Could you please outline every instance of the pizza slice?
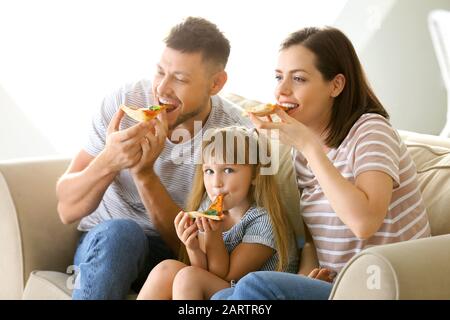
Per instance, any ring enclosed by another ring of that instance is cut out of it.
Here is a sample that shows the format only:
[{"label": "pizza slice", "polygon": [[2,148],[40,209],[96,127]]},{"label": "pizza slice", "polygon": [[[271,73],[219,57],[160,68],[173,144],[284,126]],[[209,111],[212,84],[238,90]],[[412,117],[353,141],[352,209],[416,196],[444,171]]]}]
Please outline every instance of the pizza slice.
[{"label": "pizza slice", "polygon": [[121,105],[120,108],[130,117],[137,121],[143,122],[152,120],[153,119],[163,110],[167,108],[167,106],[165,105],[155,105],[143,108],[135,109],[133,109],[125,105]]},{"label": "pizza slice", "polygon": [[223,195],[218,195],[216,198],[206,211],[202,212],[196,211],[192,211],[186,213],[192,218],[194,218],[205,217],[214,220],[222,220],[223,218]]},{"label": "pizza slice", "polygon": [[244,115],[248,115],[248,113],[252,113],[256,116],[261,117],[269,115],[275,113],[276,108],[280,108],[285,111],[289,110],[291,108],[289,107],[283,106],[276,104],[272,104],[268,103],[266,104],[262,103],[262,104],[253,105],[253,106],[244,107]]}]

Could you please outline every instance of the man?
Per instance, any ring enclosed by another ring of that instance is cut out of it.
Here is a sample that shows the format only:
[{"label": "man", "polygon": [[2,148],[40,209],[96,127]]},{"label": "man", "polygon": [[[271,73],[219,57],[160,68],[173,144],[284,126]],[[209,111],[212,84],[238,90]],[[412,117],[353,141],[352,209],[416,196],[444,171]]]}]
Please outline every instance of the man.
[{"label": "man", "polygon": [[[138,290],[151,269],[162,260],[176,257],[179,249],[179,242],[174,229],[174,217],[181,210],[189,192],[194,173],[194,161],[185,161],[181,164],[175,162],[172,156],[182,150],[184,154],[198,154],[203,133],[195,131],[195,122],[200,123],[204,132],[209,128],[233,125],[252,125],[247,119],[242,118],[237,108],[216,95],[223,87],[227,79],[225,68],[230,50],[229,42],[215,25],[204,19],[190,17],[173,28],[165,41],[166,46],[159,61],[153,83],[144,80],[130,86],[126,86],[104,100],[99,112],[95,115],[87,144],[74,158],[66,172],[57,183],[58,210],[62,223],[71,223],[81,219],[78,229],[83,232],[74,260],[78,270],[78,277],[73,294],[73,299],[124,299],[131,288]],[[138,123],[125,115],[118,107],[122,104],[144,105],[148,103],[169,105],[157,118],[147,123]],[[179,131],[190,134],[191,140],[178,141]]]}]

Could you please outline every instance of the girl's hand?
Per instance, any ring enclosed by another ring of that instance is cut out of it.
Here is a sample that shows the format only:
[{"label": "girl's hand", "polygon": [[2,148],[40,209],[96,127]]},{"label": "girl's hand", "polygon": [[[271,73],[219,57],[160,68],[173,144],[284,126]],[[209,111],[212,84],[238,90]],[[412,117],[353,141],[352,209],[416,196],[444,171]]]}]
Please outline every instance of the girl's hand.
[{"label": "girl's hand", "polygon": [[308,276],[308,277],[328,282],[332,282],[336,275],[337,274],[333,271],[329,269],[325,268],[316,268],[311,271],[311,272]]},{"label": "girl's hand", "polygon": [[315,143],[319,144],[320,143],[311,130],[303,124],[290,116],[285,112],[279,108],[275,108],[275,112],[281,120],[281,122],[272,122],[269,117],[269,121],[262,121],[261,119],[250,113],[249,114],[250,119],[258,130],[258,131],[265,130],[270,130],[267,135],[271,138],[278,138],[284,144],[293,147],[302,153],[307,145]]},{"label": "girl's hand", "polygon": [[200,249],[198,237],[198,229],[197,224],[194,223],[187,213],[181,211],[175,218],[174,223],[177,234],[178,237],[181,241],[186,247],[186,248],[194,251]]},{"label": "girl's hand", "polygon": [[212,235],[216,235],[222,237],[222,233],[223,223],[222,221],[217,221],[203,217],[201,217],[196,219],[196,223],[198,228],[201,232],[205,232],[205,235],[211,236]]}]

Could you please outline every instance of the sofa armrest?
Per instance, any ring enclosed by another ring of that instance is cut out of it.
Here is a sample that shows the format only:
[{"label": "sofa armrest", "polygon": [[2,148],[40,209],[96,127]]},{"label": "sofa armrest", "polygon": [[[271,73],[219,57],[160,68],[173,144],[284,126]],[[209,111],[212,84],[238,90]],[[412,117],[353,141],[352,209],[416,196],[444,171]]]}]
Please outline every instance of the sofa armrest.
[{"label": "sofa armrest", "polygon": [[339,274],[331,292],[330,299],[426,299],[450,299],[450,249],[450,234],[438,236],[372,247],[363,251],[352,258]]},{"label": "sofa armrest", "polygon": [[24,286],[31,272],[36,269],[58,271],[65,272],[67,267],[72,264],[74,252],[79,235],[76,224],[68,225],[62,225],[56,210],[56,201],[55,188],[57,179],[62,175],[69,163],[69,159],[28,159],[30,160],[10,161],[0,162],[0,250],[1,254],[0,265],[0,299],[21,299]]}]

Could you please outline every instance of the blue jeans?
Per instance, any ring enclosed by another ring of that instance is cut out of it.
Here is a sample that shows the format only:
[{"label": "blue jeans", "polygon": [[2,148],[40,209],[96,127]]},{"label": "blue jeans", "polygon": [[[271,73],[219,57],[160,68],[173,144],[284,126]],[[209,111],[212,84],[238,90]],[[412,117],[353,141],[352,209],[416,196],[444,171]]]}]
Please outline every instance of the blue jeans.
[{"label": "blue jeans", "polygon": [[79,269],[72,296],[73,299],[125,299],[131,288],[139,291],[152,268],[162,260],[174,258],[173,253],[159,236],[147,236],[139,225],[135,221],[124,219],[113,219],[101,223],[82,235],[74,259],[74,264]]},{"label": "blue jeans", "polygon": [[327,300],[331,292],[332,284],[324,281],[314,279],[307,277],[289,273],[268,271],[251,272],[239,280],[234,288],[223,289],[212,296],[211,300]]}]

